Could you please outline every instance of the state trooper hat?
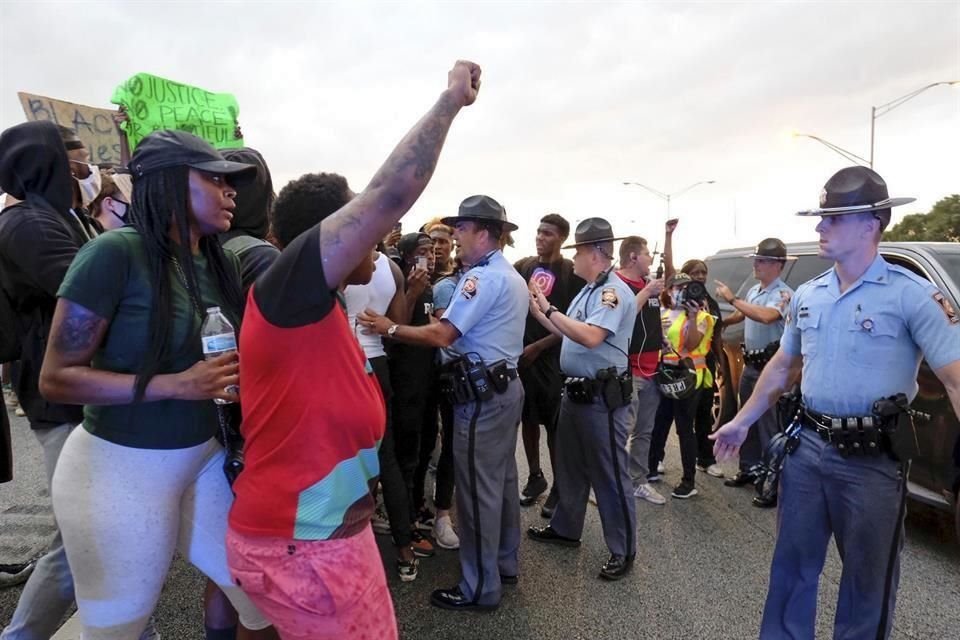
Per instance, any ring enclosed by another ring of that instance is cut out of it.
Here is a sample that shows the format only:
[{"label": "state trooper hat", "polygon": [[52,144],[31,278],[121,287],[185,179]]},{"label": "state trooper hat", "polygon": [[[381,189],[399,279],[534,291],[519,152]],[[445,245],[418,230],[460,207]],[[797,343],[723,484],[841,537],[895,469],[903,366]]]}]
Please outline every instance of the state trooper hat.
[{"label": "state trooper hat", "polygon": [[609,222],[603,218],[593,217],[584,220],[577,225],[574,236],[574,242],[560,248],[564,249],[573,248],[581,245],[596,244],[607,242],[611,242],[624,239],[624,237],[614,237],[613,231]]},{"label": "state trooper hat", "polygon": [[912,202],[917,199],[910,197],[890,198],[886,184],[882,177],[870,168],[858,166],[843,169],[834,174],[823,187],[820,197],[820,207],[798,212],[799,216],[828,216],[881,211]]},{"label": "state trooper hat", "polygon": [[457,216],[442,218],[441,223],[453,227],[459,221],[465,220],[491,222],[499,222],[503,231],[513,231],[518,229],[517,225],[507,220],[505,208],[491,197],[484,195],[476,195],[467,198],[461,202]]},{"label": "state trooper hat", "polygon": [[781,261],[796,260],[796,256],[788,256],[785,244],[777,238],[766,238],[759,243],[755,249],[754,253],[746,255],[747,258],[762,258]]},{"label": "state trooper hat", "polygon": [[175,130],[158,130],[146,136],[136,147],[129,164],[129,168],[135,179],[162,169],[180,166],[185,166],[202,171],[230,176],[231,185],[243,184],[256,178],[257,168],[253,165],[225,160],[221,154],[205,140],[187,132]]}]

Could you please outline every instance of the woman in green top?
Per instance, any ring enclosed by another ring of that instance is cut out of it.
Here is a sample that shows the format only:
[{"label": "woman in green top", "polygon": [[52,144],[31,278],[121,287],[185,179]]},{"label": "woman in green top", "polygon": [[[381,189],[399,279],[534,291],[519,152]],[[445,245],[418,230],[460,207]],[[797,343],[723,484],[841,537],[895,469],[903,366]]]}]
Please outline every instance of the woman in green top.
[{"label": "woman in green top", "polygon": [[232,494],[221,470],[225,453],[214,438],[219,423],[213,399],[238,401],[230,386],[239,384],[236,352],[203,360],[199,330],[207,306],[219,306],[238,327],[243,302],[236,259],[222,250],[215,236],[230,229],[235,192],[229,182],[251,177],[254,167],[225,161],[209,144],[185,132],[159,131],[144,138],[131,159],[134,187],[130,226],[108,232],[89,244],[76,256],[61,287],[40,381],[42,393],[51,401],[84,405],[84,422],[67,439],[53,479],[52,498],[73,575],[85,639],[137,638],[156,604],[175,548],[220,586],[240,613],[240,638],[275,638],[274,631],[232,580],[226,565],[224,541]]}]

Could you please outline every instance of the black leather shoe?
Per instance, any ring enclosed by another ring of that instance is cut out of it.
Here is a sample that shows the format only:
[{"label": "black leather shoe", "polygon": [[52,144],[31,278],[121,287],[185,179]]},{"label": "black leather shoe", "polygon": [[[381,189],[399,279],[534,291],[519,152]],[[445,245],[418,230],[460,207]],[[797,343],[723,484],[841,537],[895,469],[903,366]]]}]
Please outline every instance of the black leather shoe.
[{"label": "black leather shoe", "polygon": [[772,508],[776,507],[778,502],[776,496],[767,497],[755,496],[752,501],[753,506],[760,508]]},{"label": "black leather shoe", "polygon": [[740,487],[752,484],[756,481],[756,475],[740,471],[732,478],[725,480],[724,485],[730,487]]},{"label": "black leather shoe", "polygon": [[514,585],[518,584],[518,575],[508,575],[500,574],[500,580],[502,585]]},{"label": "black leather shoe", "polygon": [[599,577],[608,580],[618,580],[624,577],[632,568],[635,558],[635,554],[625,556],[614,554],[611,555],[607,562],[601,567]]},{"label": "black leather shoe", "polygon": [[489,605],[476,603],[466,597],[458,586],[448,589],[439,589],[432,592],[430,600],[431,604],[438,607],[450,610],[491,611],[497,608],[498,604]]},{"label": "black leather shoe", "polygon": [[528,537],[536,541],[559,545],[569,547],[579,547],[581,543],[580,539],[576,539],[565,537],[560,535],[549,525],[542,527],[530,527],[528,530]]}]

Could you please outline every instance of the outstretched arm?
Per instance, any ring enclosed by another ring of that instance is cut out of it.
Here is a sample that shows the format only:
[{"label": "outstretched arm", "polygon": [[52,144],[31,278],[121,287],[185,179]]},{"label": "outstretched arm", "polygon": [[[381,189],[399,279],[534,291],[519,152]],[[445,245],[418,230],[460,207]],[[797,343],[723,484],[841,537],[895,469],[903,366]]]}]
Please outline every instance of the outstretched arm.
[{"label": "outstretched arm", "polygon": [[377,242],[384,237],[420,196],[432,176],[449,128],[460,109],[475,102],[480,85],[480,67],[472,62],[458,61],[448,75],[448,87],[431,109],[398,144],[363,192],[321,223],[320,244],[325,279],[329,289],[335,289]]}]

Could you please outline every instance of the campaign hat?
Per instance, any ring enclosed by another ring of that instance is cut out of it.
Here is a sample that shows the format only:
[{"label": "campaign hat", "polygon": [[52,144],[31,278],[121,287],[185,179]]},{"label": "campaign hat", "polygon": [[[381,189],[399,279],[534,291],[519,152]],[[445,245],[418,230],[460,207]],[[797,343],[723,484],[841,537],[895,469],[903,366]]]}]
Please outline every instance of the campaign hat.
[{"label": "campaign hat", "polygon": [[615,237],[610,223],[605,219],[598,217],[593,217],[583,220],[578,224],[574,234],[574,242],[562,247],[564,249],[572,248],[583,245],[611,242],[624,239],[624,237]]},{"label": "campaign hat", "polygon": [[445,217],[440,221],[444,224],[453,227],[457,222],[465,220],[501,223],[501,228],[505,231],[513,231],[518,229],[517,225],[507,220],[505,208],[493,198],[485,195],[475,195],[467,198],[461,202],[457,216]]},{"label": "campaign hat", "polygon": [[757,245],[753,253],[744,256],[748,258],[762,258],[782,261],[797,260],[796,256],[788,256],[785,244],[779,238],[766,238]]},{"label": "campaign hat", "polygon": [[914,197],[904,197],[890,198],[886,184],[882,177],[870,168],[859,166],[854,166],[840,170],[831,177],[824,186],[820,195],[820,207],[796,213],[801,216],[830,216],[874,212],[888,209],[915,201]]}]

